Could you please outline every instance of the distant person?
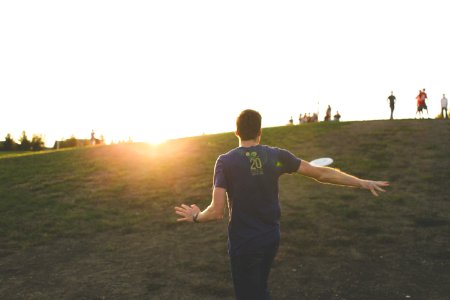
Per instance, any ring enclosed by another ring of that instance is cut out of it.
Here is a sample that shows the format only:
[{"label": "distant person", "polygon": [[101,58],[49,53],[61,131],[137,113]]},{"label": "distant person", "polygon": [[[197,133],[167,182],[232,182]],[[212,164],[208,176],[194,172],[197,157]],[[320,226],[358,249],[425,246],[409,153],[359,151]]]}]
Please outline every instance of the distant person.
[{"label": "distant person", "polygon": [[[442,118],[448,119],[448,110],[447,112],[448,101],[446,97],[445,98],[445,94],[443,94],[443,98],[441,100],[441,112]],[[444,118],[444,114],[445,112],[445,116]]]},{"label": "distant person", "polygon": [[293,125],[293,118],[292,115],[289,121],[289,125]]},{"label": "distant person", "polygon": [[335,115],[334,116],[334,121],[339,122],[341,117],[341,116],[338,111],[337,111]]},{"label": "distant person", "polygon": [[392,120],[393,118],[393,113],[395,106],[396,98],[393,94],[393,91],[391,91],[391,95],[387,98],[389,101],[389,103],[391,111],[390,119]]},{"label": "distant person", "polygon": [[423,111],[422,105],[421,94],[421,90],[419,90],[419,94],[416,97],[417,108],[416,113],[416,119],[418,114],[419,114],[419,118],[422,114],[422,109]]},{"label": "distant person", "polygon": [[91,136],[90,143],[91,145],[95,145],[95,133],[93,129],[91,132]]},{"label": "distant person", "polygon": [[423,119],[423,110],[425,109],[427,112],[428,118],[429,116],[427,106],[425,101],[427,98],[427,94],[425,93],[425,89],[421,90],[419,90],[419,93],[417,97],[416,96],[417,101],[417,105],[416,118],[418,113],[420,118],[421,116]]},{"label": "distant person", "polygon": [[305,112],[302,118],[302,122],[303,124],[308,122],[308,117],[306,113]]},{"label": "distant person", "polygon": [[[230,257],[231,271],[236,299],[270,299],[268,285],[268,279],[272,264],[278,250],[280,238],[280,212],[278,179],[281,175],[296,172],[321,182],[360,188],[370,190],[375,197],[380,192],[384,192],[384,187],[388,186],[389,182],[365,180],[352,176],[335,169],[324,167],[317,167],[297,157],[287,150],[260,144],[262,131],[261,126],[261,115],[253,110],[243,110],[236,120],[236,135],[239,141],[239,146],[218,157],[214,168],[212,199],[208,207],[202,211],[196,204],[188,205],[183,204],[179,207],[175,207],[175,211],[180,217],[177,221],[200,223],[222,219],[227,203],[229,212],[228,233],[228,252]],[[192,241],[193,237],[188,231],[184,239]]]},{"label": "distant person", "polygon": [[429,114],[426,102],[427,98],[428,99],[427,95],[425,91],[425,89],[424,87],[420,95],[422,103],[422,108],[426,110],[427,111],[427,115],[429,119]]},{"label": "distant person", "polygon": [[329,104],[328,107],[326,111],[326,115],[325,116],[324,121],[330,121],[331,117],[331,108]]}]

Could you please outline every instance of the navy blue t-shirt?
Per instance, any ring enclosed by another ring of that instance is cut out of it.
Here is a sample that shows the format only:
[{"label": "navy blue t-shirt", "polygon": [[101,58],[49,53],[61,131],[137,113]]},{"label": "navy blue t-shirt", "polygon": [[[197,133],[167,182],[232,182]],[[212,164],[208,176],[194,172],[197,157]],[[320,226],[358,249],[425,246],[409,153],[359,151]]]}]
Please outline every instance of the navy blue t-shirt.
[{"label": "navy blue t-shirt", "polygon": [[231,256],[250,253],[262,246],[278,241],[280,237],[279,221],[280,217],[280,208],[278,194],[278,180],[281,174],[296,172],[300,166],[301,160],[288,151],[283,149],[261,145],[249,147],[239,147],[219,156],[216,162],[214,174],[214,186],[226,189],[228,196],[228,203],[230,218],[228,228],[228,251]]}]

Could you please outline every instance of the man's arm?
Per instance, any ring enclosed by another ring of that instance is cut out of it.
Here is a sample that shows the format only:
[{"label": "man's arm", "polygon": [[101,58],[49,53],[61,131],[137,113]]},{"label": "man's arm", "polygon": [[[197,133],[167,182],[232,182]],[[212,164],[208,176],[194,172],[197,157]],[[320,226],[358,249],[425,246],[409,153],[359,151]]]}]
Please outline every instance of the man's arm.
[{"label": "man's arm", "polygon": [[322,183],[326,183],[353,187],[357,187],[365,189],[370,190],[374,196],[378,196],[378,192],[386,192],[382,187],[389,186],[389,183],[385,181],[378,181],[364,180],[351,175],[347,174],[336,169],[325,167],[317,167],[313,166],[303,159],[297,172],[301,174],[312,178]]},{"label": "man's arm", "polygon": [[225,204],[227,199],[226,189],[218,187],[214,187],[212,195],[212,200],[209,206],[205,210],[201,211],[199,207],[194,204],[190,206],[183,204],[179,207],[175,207],[175,213],[181,216],[182,218],[177,219],[177,221],[194,222],[194,216],[197,223],[198,222],[205,222],[222,219],[224,215]]}]

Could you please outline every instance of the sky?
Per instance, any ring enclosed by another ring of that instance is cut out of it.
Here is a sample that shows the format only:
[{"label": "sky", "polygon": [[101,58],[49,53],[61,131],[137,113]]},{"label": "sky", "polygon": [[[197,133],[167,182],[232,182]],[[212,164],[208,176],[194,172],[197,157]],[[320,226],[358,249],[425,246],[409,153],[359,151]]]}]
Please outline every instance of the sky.
[{"label": "sky", "polygon": [[429,0],[406,1],[386,0],[246,1],[185,0],[139,1],[62,1],[4,1],[0,2],[0,141],[9,133],[17,140],[24,129],[30,139],[33,134],[42,135],[47,145],[53,145],[54,140],[72,137],[89,138],[92,130],[108,142],[124,140],[155,142],[178,137],[234,131],[236,118],[241,110],[251,108],[262,112],[263,127],[284,126],[292,116],[296,125],[299,114],[318,112],[321,121],[329,104],[333,115],[338,109],[342,121],[388,119],[390,114],[387,98],[392,90],[397,98],[394,118],[414,118],[416,109],[415,97],[420,89],[427,88],[430,117],[439,114],[441,94],[450,93],[449,11],[445,1]]}]

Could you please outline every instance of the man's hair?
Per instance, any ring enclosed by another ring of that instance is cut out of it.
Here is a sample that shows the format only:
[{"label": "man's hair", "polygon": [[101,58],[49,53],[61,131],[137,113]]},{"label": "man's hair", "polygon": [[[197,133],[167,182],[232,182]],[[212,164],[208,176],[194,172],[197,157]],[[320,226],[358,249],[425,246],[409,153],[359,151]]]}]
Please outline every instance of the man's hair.
[{"label": "man's hair", "polygon": [[256,139],[260,131],[261,127],[261,121],[262,117],[258,112],[250,109],[248,109],[241,112],[236,121],[237,133],[242,140],[251,140]]}]

